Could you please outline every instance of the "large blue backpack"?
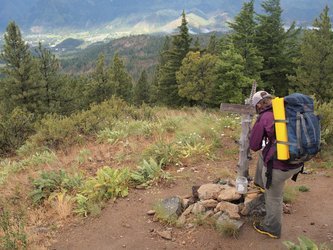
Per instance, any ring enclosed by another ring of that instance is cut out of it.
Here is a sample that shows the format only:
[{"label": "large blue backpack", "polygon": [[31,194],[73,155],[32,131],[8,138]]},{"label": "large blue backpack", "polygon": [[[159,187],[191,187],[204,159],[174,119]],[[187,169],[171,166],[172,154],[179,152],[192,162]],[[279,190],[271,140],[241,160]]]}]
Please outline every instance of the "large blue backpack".
[{"label": "large blue backpack", "polygon": [[318,116],[314,114],[314,103],[312,98],[303,94],[295,93],[284,97],[286,115],[287,123],[288,139],[290,158],[287,162],[292,164],[303,163],[309,160],[317,154],[320,150],[321,133],[320,126],[320,120]]}]

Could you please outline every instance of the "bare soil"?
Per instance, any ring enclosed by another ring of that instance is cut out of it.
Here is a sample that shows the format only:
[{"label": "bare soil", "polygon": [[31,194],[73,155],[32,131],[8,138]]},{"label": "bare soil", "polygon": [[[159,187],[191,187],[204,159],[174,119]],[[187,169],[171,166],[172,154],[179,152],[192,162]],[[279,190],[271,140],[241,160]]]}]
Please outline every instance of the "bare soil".
[{"label": "bare soil", "polygon": [[[211,182],[221,174],[221,168],[229,166],[234,173],[235,159],[228,162],[207,162],[194,166],[187,166],[182,173],[177,173],[175,169],[171,170],[172,174],[177,177],[175,181],[171,186],[159,185],[146,190],[130,190],[129,196],[123,199],[119,199],[114,202],[110,201],[100,215],[96,217],[90,217],[65,226],[58,232],[53,243],[49,248],[58,250],[67,249],[93,250],[116,249],[228,249],[286,249],[282,241],[289,241],[298,242],[297,237],[304,235],[310,238],[319,244],[326,243],[332,247],[333,241],[333,200],[331,196],[333,192],[332,178],[333,170],[321,170],[308,174],[300,175],[296,183],[288,181],[287,185],[305,186],[309,188],[309,192],[299,192],[298,196],[292,205],[292,214],[284,214],[282,234],[281,239],[271,239],[254,231],[249,219],[245,222],[237,239],[224,236],[218,233],[212,226],[206,225],[179,228],[161,224],[160,222],[153,222],[153,218],[147,214],[159,200],[176,195],[183,196],[191,194],[192,186]],[[163,239],[155,232],[165,230],[172,227],[172,240]],[[252,163],[251,172],[254,168],[255,159]]]}]

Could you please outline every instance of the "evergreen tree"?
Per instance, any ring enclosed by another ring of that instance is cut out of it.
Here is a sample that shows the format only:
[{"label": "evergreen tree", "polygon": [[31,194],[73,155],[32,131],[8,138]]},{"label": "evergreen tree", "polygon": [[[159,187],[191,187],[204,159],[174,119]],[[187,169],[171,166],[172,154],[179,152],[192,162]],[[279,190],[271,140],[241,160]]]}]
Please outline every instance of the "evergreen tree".
[{"label": "evergreen tree", "polygon": [[112,91],[116,96],[120,97],[126,101],[130,101],[131,99],[132,84],[132,80],[125,67],[123,60],[119,57],[118,53],[116,53],[113,59],[113,60],[109,73],[110,78],[109,76],[110,83],[112,87]]},{"label": "evergreen tree", "polygon": [[[288,94],[290,88],[287,74],[292,73],[289,68],[295,58],[290,58],[285,52],[287,41],[287,37],[281,19],[282,10],[280,6],[280,0],[267,0],[262,3],[263,10],[267,13],[258,16],[259,23],[258,24],[256,40],[259,51],[264,60],[263,64],[263,68],[261,72],[261,79],[263,80],[266,90],[276,94],[276,95],[281,96]],[[289,39],[289,43],[293,40]]]},{"label": "evergreen tree", "polygon": [[214,55],[218,55],[219,53],[219,46],[218,42],[219,44],[216,34],[217,33],[213,33],[210,37],[206,50],[206,52],[211,54]]},{"label": "evergreen tree", "polygon": [[38,107],[38,95],[41,87],[36,82],[36,65],[30,52],[28,46],[23,39],[19,28],[14,22],[10,22],[7,27],[4,37],[4,43],[3,50],[0,55],[0,59],[4,62],[5,66],[0,69],[5,78],[2,82],[3,86],[1,88],[1,99],[7,112],[9,112],[16,107],[20,107],[34,113]]},{"label": "evergreen tree", "polygon": [[320,101],[325,101],[330,102],[333,98],[333,35],[332,26],[329,14],[329,9],[327,5],[323,11],[313,24],[314,29],[307,30],[305,31],[301,46],[301,55],[296,72],[296,77],[289,77],[295,85],[296,89],[311,95],[315,94]]},{"label": "evergreen tree", "polygon": [[195,40],[193,49],[191,50],[195,52],[197,51],[200,51],[201,49],[200,40],[199,42],[199,38],[198,36]]},{"label": "evergreen tree", "polygon": [[86,87],[86,94],[88,98],[89,103],[94,102],[100,103],[107,99],[111,98],[112,94],[112,90],[111,81],[109,81],[108,77],[108,73],[106,69],[105,60],[105,56],[102,52],[97,59],[97,60],[95,69],[91,76],[90,80]]},{"label": "evergreen tree", "polygon": [[252,85],[253,80],[245,75],[244,70],[245,66],[245,61],[242,57],[236,50],[231,43],[228,48],[221,54],[220,59],[217,64],[216,71],[217,76],[215,96],[215,100],[217,104],[222,102],[239,103],[244,103],[244,100],[249,96],[248,90]]},{"label": "evergreen tree", "polygon": [[139,79],[137,83],[134,87],[134,91],[133,95],[134,103],[138,104],[147,103],[149,102],[149,87],[147,74],[145,70],[143,70]]},{"label": "evergreen tree", "polygon": [[216,75],[215,69],[218,58],[214,55],[208,54],[201,56],[199,51],[197,52],[189,52],[183,61],[182,65],[177,73],[177,81],[179,85],[179,95],[185,98],[191,102],[195,101],[196,103],[209,105],[216,104],[214,98]]},{"label": "evergreen tree", "polygon": [[163,53],[163,56],[165,60],[164,64],[160,66],[158,86],[158,89],[160,100],[163,104],[175,106],[180,105],[184,102],[179,96],[178,93],[178,86],[176,78],[176,73],[179,69],[181,65],[183,59],[189,51],[191,42],[191,38],[188,31],[187,23],[185,13],[183,10],[182,17],[182,22],[179,27],[179,34],[173,36],[171,48]]},{"label": "evergreen tree", "polygon": [[245,61],[244,69],[245,71],[245,75],[258,81],[260,80],[260,70],[262,69],[262,65],[263,57],[259,56],[259,52],[257,48],[255,39],[256,33],[256,23],[254,17],[254,0],[249,1],[251,2],[245,2],[239,14],[235,18],[234,22],[229,24],[233,31],[230,38],[235,47],[236,51],[242,56]]},{"label": "evergreen tree", "polygon": [[59,62],[56,58],[50,51],[45,48],[43,48],[40,42],[38,48],[35,50],[36,54],[38,67],[39,77],[39,81],[41,86],[40,95],[40,99],[42,102],[40,113],[45,113],[58,112],[59,110],[60,93],[59,92],[60,88],[59,73]]}]

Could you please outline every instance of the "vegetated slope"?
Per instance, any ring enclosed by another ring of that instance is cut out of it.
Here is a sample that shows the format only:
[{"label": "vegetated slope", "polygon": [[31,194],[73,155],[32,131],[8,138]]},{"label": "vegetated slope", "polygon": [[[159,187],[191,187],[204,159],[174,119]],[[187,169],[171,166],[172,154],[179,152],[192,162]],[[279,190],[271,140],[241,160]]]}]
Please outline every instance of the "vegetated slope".
[{"label": "vegetated slope", "polygon": [[[111,61],[116,52],[125,60],[125,64],[129,72],[134,79],[138,79],[143,69],[146,70],[148,73],[152,73],[158,61],[161,50],[165,40],[165,36],[159,35],[139,35],[137,36],[132,36],[116,39],[106,43],[96,43],[84,49],[80,49],[72,51],[68,51],[60,54],[62,68],[66,72],[76,73],[89,72],[90,69],[94,67],[97,59],[100,53],[104,53],[107,63]],[[202,34],[193,37],[199,37],[200,44],[203,49],[205,48],[212,33]],[[223,33],[216,33],[217,37],[221,37]]]}]

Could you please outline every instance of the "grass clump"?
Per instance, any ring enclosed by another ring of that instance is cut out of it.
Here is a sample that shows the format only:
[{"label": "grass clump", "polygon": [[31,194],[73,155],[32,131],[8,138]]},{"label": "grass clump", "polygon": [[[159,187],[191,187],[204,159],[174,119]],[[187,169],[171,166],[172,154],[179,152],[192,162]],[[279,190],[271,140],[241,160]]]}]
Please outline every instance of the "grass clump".
[{"label": "grass clump", "polygon": [[28,238],[25,229],[25,221],[24,216],[22,212],[18,212],[15,214],[11,212],[7,208],[2,206],[0,213],[0,232],[1,236],[0,241],[0,248],[6,250],[27,249],[28,242]]},{"label": "grass clump", "polygon": [[153,208],[155,211],[155,218],[159,220],[159,221],[168,225],[177,225],[178,216],[175,214],[170,214],[170,213],[165,207],[162,202],[157,202],[153,207]]},{"label": "grass clump", "polygon": [[238,238],[239,234],[239,228],[235,224],[228,220],[224,220],[222,221],[216,221],[215,226],[215,227],[217,231],[218,232],[224,236],[229,237]]},{"label": "grass clump", "polygon": [[297,187],[287,186],[284,189],[283,198],[283,202],[287,203],[291,203],[295,202],[296,199],[298,195],[298,189]]},{"label": "grass clump", "polygon": [[306,192],[310,191],[310,188],[306,186],[302,186],[304,185],[297,187],[298,191],[302,192]]}]

